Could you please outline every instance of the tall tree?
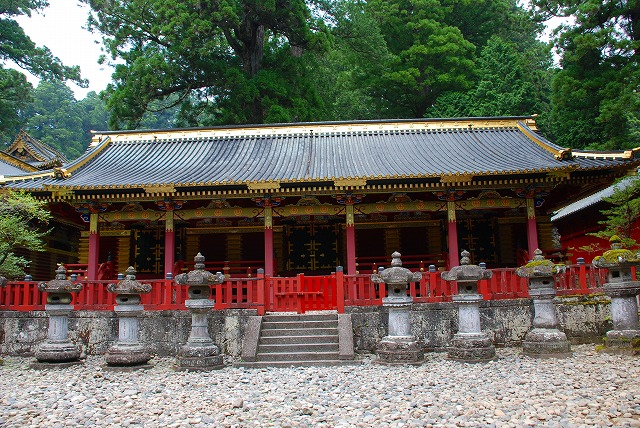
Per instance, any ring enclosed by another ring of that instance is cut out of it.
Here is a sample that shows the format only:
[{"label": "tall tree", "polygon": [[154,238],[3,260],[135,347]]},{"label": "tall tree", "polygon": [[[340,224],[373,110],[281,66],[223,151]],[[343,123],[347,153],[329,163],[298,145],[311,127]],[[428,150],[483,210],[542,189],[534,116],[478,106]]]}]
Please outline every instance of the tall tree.
[{"label": "tall tree", "polygon": [[83,122],[80,109],[72,91],[64,82],[56,81],[41,81],[33,93],[34,100],[28,107],[26,113],[28,118],[26,128],[30,135],[59,150],[70,159],[80,156],[87,147],[88,142],[85,138],[83,130]]},{"label": "tall tree", "polygon": [[322,22],[312,18],[310,9],[304,0],[224,0],[213,2],[197,0],[84,0],[94,11],[89,25],[103,34],[103,40],[111,59],[117,59],[113,83],[105,92],[113,126],[135,127],[152,102],[174,95],[183,107],[183,118],[193,124],[265,122],[295,118],[308,119],[315,106],[311,87],[305,83],[304,52],[319,46],[323,38]]},{"label": "tall tree", "polygon": [[22,113],[29,101],[31,86],[27,81],[24,75],[18,71],[6,68],[7,62],[12,62],[24,70],[36,76],[44,79],[65,80],[70,79],[82,86],[86,86],[86,81],[81,79],[79,67],[65,67],[58,58],[54,57],[48,48],[36,46],[20,26],[13,18],[22,15],[30,16],[35,11],[40,11],[48,5],[47,0],[0,0],[0,132],[4,132],[4,138],[8,138],[6,132],[13,133],[22,122]]},{"label": "tall tree", "polygon": [[459,28],[448,24],[445,19],[451,11],[451,6],[446,1],[436,0],[371,0],[366,3],[378,23],[391,57],[382,67],[379,79],[372,81],[371,87],[376,95],[386,100],[393,115],[408,117],[422,117],[441,94],[450,91],[457,91],[469,88],[474,67],[473,56],[476,47],[465,38]]},{"label": "tall tree", "polygon": [[45,207],[45,203],[37,200],[27,193],[10,191],[0,195],[0,275],[10,278],[24,277],[24,270],[30,262],[24,258],[16,254],[16,250],[21,249],[33,251],[44,251],[43,236],[47,233],[41,229],[48,223],[51,216]]},{"label": "tall tree", "polygon": [[561,58],[560,62],[561,68],[554,82],[552,120],[556,141],[560,144],[580,148],[626,148],[640,145],[637,133],[637,124],[640,117],[640,100],[637,93],[640,82],[640,1],[589,0],[580,2],[569,0],[533,0],[532,4],[538,20],[544,21],[554,17],[564,18],[565,22],[555,30],[554,42]]}]

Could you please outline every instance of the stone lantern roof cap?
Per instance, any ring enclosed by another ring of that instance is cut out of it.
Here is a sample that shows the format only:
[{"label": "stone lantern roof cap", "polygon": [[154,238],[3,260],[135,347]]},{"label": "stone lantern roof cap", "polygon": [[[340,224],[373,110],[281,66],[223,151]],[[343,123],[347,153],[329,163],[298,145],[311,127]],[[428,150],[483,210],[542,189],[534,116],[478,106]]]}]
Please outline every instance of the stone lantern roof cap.
[{"label": "stone lantern roof cap", "polygon": [[125,272],[125,279],[121,280],[115,284],[108,284],[106,289],[110,292],[120,294],[145,294],[151,292],[152,288],[151,284],[143,284],[136,280],[136,271],[134,267],[130,266]]},{"label": "stone lantern roof cap", "polygon": [[461,254],[460,266],[453,267],[450,271],[441,272],[442,279],[448,281],[478,281],[484,279],[491,279],[493,272],[477,265],[470,264],[470,253],[464,249]]},{"label": "stone lantern roof cap", "polygon": [[213,274],[203,269],[206,267],[204,263],[205,257],[199,252],[194,258],[195,265],[193,270],[186,273],[180,274],[175,277],[176,282],[181,285],[194,286],[206,286],[214,284],[219,284],[225,281],[225,276],[220,272]]},{"label": "stone lantern roof cap", "polygon": [[397,251],[392,254],[391,268],[385,269],[378,274],[371,274],[371,281],[375,283],[396,284],[406,284],[412,282],[420,281],[423,275],[419,272],[412,273],[409,269],[402,267],[401,254]]},{"label": "stone lantern roof cap", "polygon": [[593,260],[593,265],[599,268],[632,267],[631,266],[640,265],[640,259],[636,253],[624,248],[623,244],[619,236],[615,235],[610,238],[611,249],[604,252],[602,256],[596,256]]},{"label": "stone lantern roof cap", "polygon": [[43,292],[53,293],[58,292],[68,292],[70,293],[75,292],[79,292],[82,288],[82,284],[75,283],[67,279],[66,270],[63,264],[58,264],[58,267],[55,272],[56,272],[55,279],[47,282],[43,282],[38,284],[38,289]]},{"label": "stone lantern roof cap", "polygon": [[523,266],[519,267],[516,271],[517,275],[521,277],[525,277],[529,278],[534,277],[548,277],[558,273],[564,270],[564,266],[555,264],[550,260],[546,259],[540,249],[535,249],[533,260]]}]

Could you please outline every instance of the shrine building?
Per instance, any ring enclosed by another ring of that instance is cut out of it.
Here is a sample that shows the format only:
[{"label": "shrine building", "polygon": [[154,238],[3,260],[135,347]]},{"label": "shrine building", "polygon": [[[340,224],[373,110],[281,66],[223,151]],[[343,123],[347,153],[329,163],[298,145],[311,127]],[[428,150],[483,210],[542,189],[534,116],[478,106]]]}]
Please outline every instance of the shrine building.
[{"label": "shrine building", "polygon": [[277,124],[165,130],[96,132],[88,150],[78,159],[43,170],[5,172],[1,183],[6,189],[25,190],[46,201],[54,215],[54,232],[68,237],[64,251],[52,247],[47,260],[34,267],[34,279],[49,279],[57,261],[85,265],[88,280],[99,278],[99,266],[110,259],[118,273],[133,265],[141,278],[159,278],[185,271],[198,251],[216,268],[224,264],[227,274],[248,276],[261,267],[267,275],[280,276],[326,274],[343,265],[347,274],[367,273],[388,262],[390,253],[400,250],[406,267],[447,269],[458,264],[461,249],[469,250],[475,263],[485,262],[489,268],[514,267],[523,264],[537,247],[550,254],[555,250],[550,217],[554,210],[610,185],[615,179],[635,172],[639,165],[638,150],[599,152],[559,147],[537,134],[535,117],[498,117]]}]

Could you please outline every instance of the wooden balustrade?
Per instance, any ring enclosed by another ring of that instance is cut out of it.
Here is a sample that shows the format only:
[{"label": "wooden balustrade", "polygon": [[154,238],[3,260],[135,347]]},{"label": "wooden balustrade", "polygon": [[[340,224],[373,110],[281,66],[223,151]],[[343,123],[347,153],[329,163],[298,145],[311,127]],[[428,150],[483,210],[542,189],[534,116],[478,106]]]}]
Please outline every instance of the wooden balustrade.
[{"label": "wooden balustrade", "polygon": [[[319,276],[269,277],[260,272],[254,277],[238,278],[228,278],[222,283],[212,287],[212,298],[216,301],[214,309],[243,308],[254,308],[262,315],[267,311],[292,312],[303,313],[308,311],[332,309],[344,312],[344,306],[379,306],[386,295],[386,284],[373,284],[368,274],[346,275],[340,270],[330,275]],[[558,295],[587,294],[601,292],[606,279],[606,270],[583,264],[567,266],[565,273],[556,276]],[[478,291],[487,300],[511,299],[528,297],[527,279],[518,277],[513,268],[493,269],[493,278],[479,282]],[[32,281],[8,282],[6,288],[0,288],[0,310],[28,311],[44,310],[47,295],[37,290],[37,283]],[[185,310],[185,301],[188,297],[186,286],[176,284],[172,279],[141,280],[152,285],[152,291],[141,296],[141,302],[147,310]],[[456,284],[441,280],[440,272],[423,272],[421,281],[409,284],[409,293],[416,303],[447,302],[458,292]],[[77,310],[114,310],[115,295],[106,291],[107,284],[115,281],[94,281],[80,280],[84,286],[81,292],[74,295],[72,303]]]}]

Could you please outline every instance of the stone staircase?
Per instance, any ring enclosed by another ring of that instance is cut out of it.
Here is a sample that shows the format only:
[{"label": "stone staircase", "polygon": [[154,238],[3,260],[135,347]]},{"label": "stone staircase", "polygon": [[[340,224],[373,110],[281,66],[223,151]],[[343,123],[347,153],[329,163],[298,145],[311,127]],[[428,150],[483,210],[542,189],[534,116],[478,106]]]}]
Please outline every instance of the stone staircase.
[{"label": "stone staircase", "polygon": [[316,314],[273,314],[251,317],[247,326],[243,346],[242,362],[235,364],[242,367],[275,367],[343,365],[354,364],[353,335],[350,314],[318,313]]}]

